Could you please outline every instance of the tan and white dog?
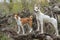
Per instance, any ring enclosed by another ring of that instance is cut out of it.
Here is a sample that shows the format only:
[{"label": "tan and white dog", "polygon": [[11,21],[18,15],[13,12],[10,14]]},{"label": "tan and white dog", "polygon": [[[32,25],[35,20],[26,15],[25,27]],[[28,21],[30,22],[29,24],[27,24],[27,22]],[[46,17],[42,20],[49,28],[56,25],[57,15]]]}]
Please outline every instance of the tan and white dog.
[{"label": "tan and white dog", "polygon": [[20,14],[14,14],[14,17],[17,23],[18,27],[18,32],[17,32],[19,35],[20,31],[20,26],[22,29],[24,35],[25,33],[23,26],[24,24],[28,23],[29,25],[29,29],[30,29],[29,33],[32,32],[32,16],[24,18],[22,18],[18,15]]},{"label": "tan and white dog", "polygon": [[[41,26],[41,33],[44,33],[43,28],[43,20],[45,22],[49,22],[54,26],[56,31],[56,35],[59,36],[58,30],[57,26],[58,28],[57,24],[57,20],[54,18],[44,14],[45,13],[42,13],[39,7],[35,6],[34,9],[35,14],[34,12],[35,16],[36,14],[36,18],[38,26],[37,32],[38,31],[40,30],[39,27]],[[41,24],[42,25],[40,25],[40,24]]]}]

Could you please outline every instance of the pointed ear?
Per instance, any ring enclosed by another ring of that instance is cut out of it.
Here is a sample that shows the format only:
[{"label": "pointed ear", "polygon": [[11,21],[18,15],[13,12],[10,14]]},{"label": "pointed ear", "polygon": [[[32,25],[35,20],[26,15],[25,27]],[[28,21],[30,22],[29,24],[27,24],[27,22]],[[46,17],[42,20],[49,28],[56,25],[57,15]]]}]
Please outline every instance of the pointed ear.
[{"label": "pointed ear", "polygon": [[34,7],[37,7],[37,4],[35,4]]},{"label": "pointed ear", "polygon": [[41,7],[41,5],[38,5],[39,10]]}]

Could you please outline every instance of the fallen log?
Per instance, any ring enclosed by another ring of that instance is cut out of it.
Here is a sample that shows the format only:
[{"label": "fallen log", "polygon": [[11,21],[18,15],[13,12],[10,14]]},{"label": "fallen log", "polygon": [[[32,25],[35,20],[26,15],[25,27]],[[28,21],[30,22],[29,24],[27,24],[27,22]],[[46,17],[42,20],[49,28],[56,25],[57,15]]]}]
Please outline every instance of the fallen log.
[{"label": "fallen log", "polygon": [[8,36],[10,33],[10,37],[14,39],[15,40],[30,40],[37,39],[42,40],[46,40],[46,37],[49,36],[50,36],[50,40],[52,38],[54,40],[60,40],[60,37],[58,37],[54,35],[46,34],[47,33],[40,34],[40,32],[35,32],[27,34],[16,34],[18,33],[13,30],[14,29],[7,28],[3,28],[1,31],[5,33],[9,33],[7,34]]}]

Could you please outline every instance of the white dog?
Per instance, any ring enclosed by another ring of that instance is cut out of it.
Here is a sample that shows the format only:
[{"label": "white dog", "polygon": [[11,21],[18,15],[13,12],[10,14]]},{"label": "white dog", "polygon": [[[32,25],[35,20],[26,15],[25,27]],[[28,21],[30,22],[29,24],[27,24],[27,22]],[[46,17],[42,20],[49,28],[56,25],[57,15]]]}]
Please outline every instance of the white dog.
[{"label": "white dog", "polygon": [[41,32],[42,34],[43,32],[43,20],[44,22],[48,22],[52,23],[52,24],[55,28],[57,37],[59,35],[57,25],[57,20],[56,19],[52,17],[50,19],[50,16],[46,15],[43,13],[41,11],[36,5],[34,8],[34,9],[37,21],[38,25],[37,31],[39,31],[40,29],[39,28],[41,23]]}]

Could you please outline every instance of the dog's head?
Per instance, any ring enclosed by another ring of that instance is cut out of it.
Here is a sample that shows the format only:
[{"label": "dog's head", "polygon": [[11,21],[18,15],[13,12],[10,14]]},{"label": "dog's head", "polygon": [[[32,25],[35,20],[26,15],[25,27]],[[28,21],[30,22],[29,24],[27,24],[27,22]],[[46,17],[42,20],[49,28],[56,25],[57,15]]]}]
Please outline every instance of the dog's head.
[{"label": "dog's head", "polygon": [[17,19],[18,19],[19,14],[14,14],[14,18]]},{"label": "dog's head", "polygon": [[36,12],[36,13],[40,11],[40,8],[37,6],[34,7],[34,12]]},{"label": "dog's head", "polygon": [[37,12],[38,12],[38,7],[34,7],[34,11]]}]

